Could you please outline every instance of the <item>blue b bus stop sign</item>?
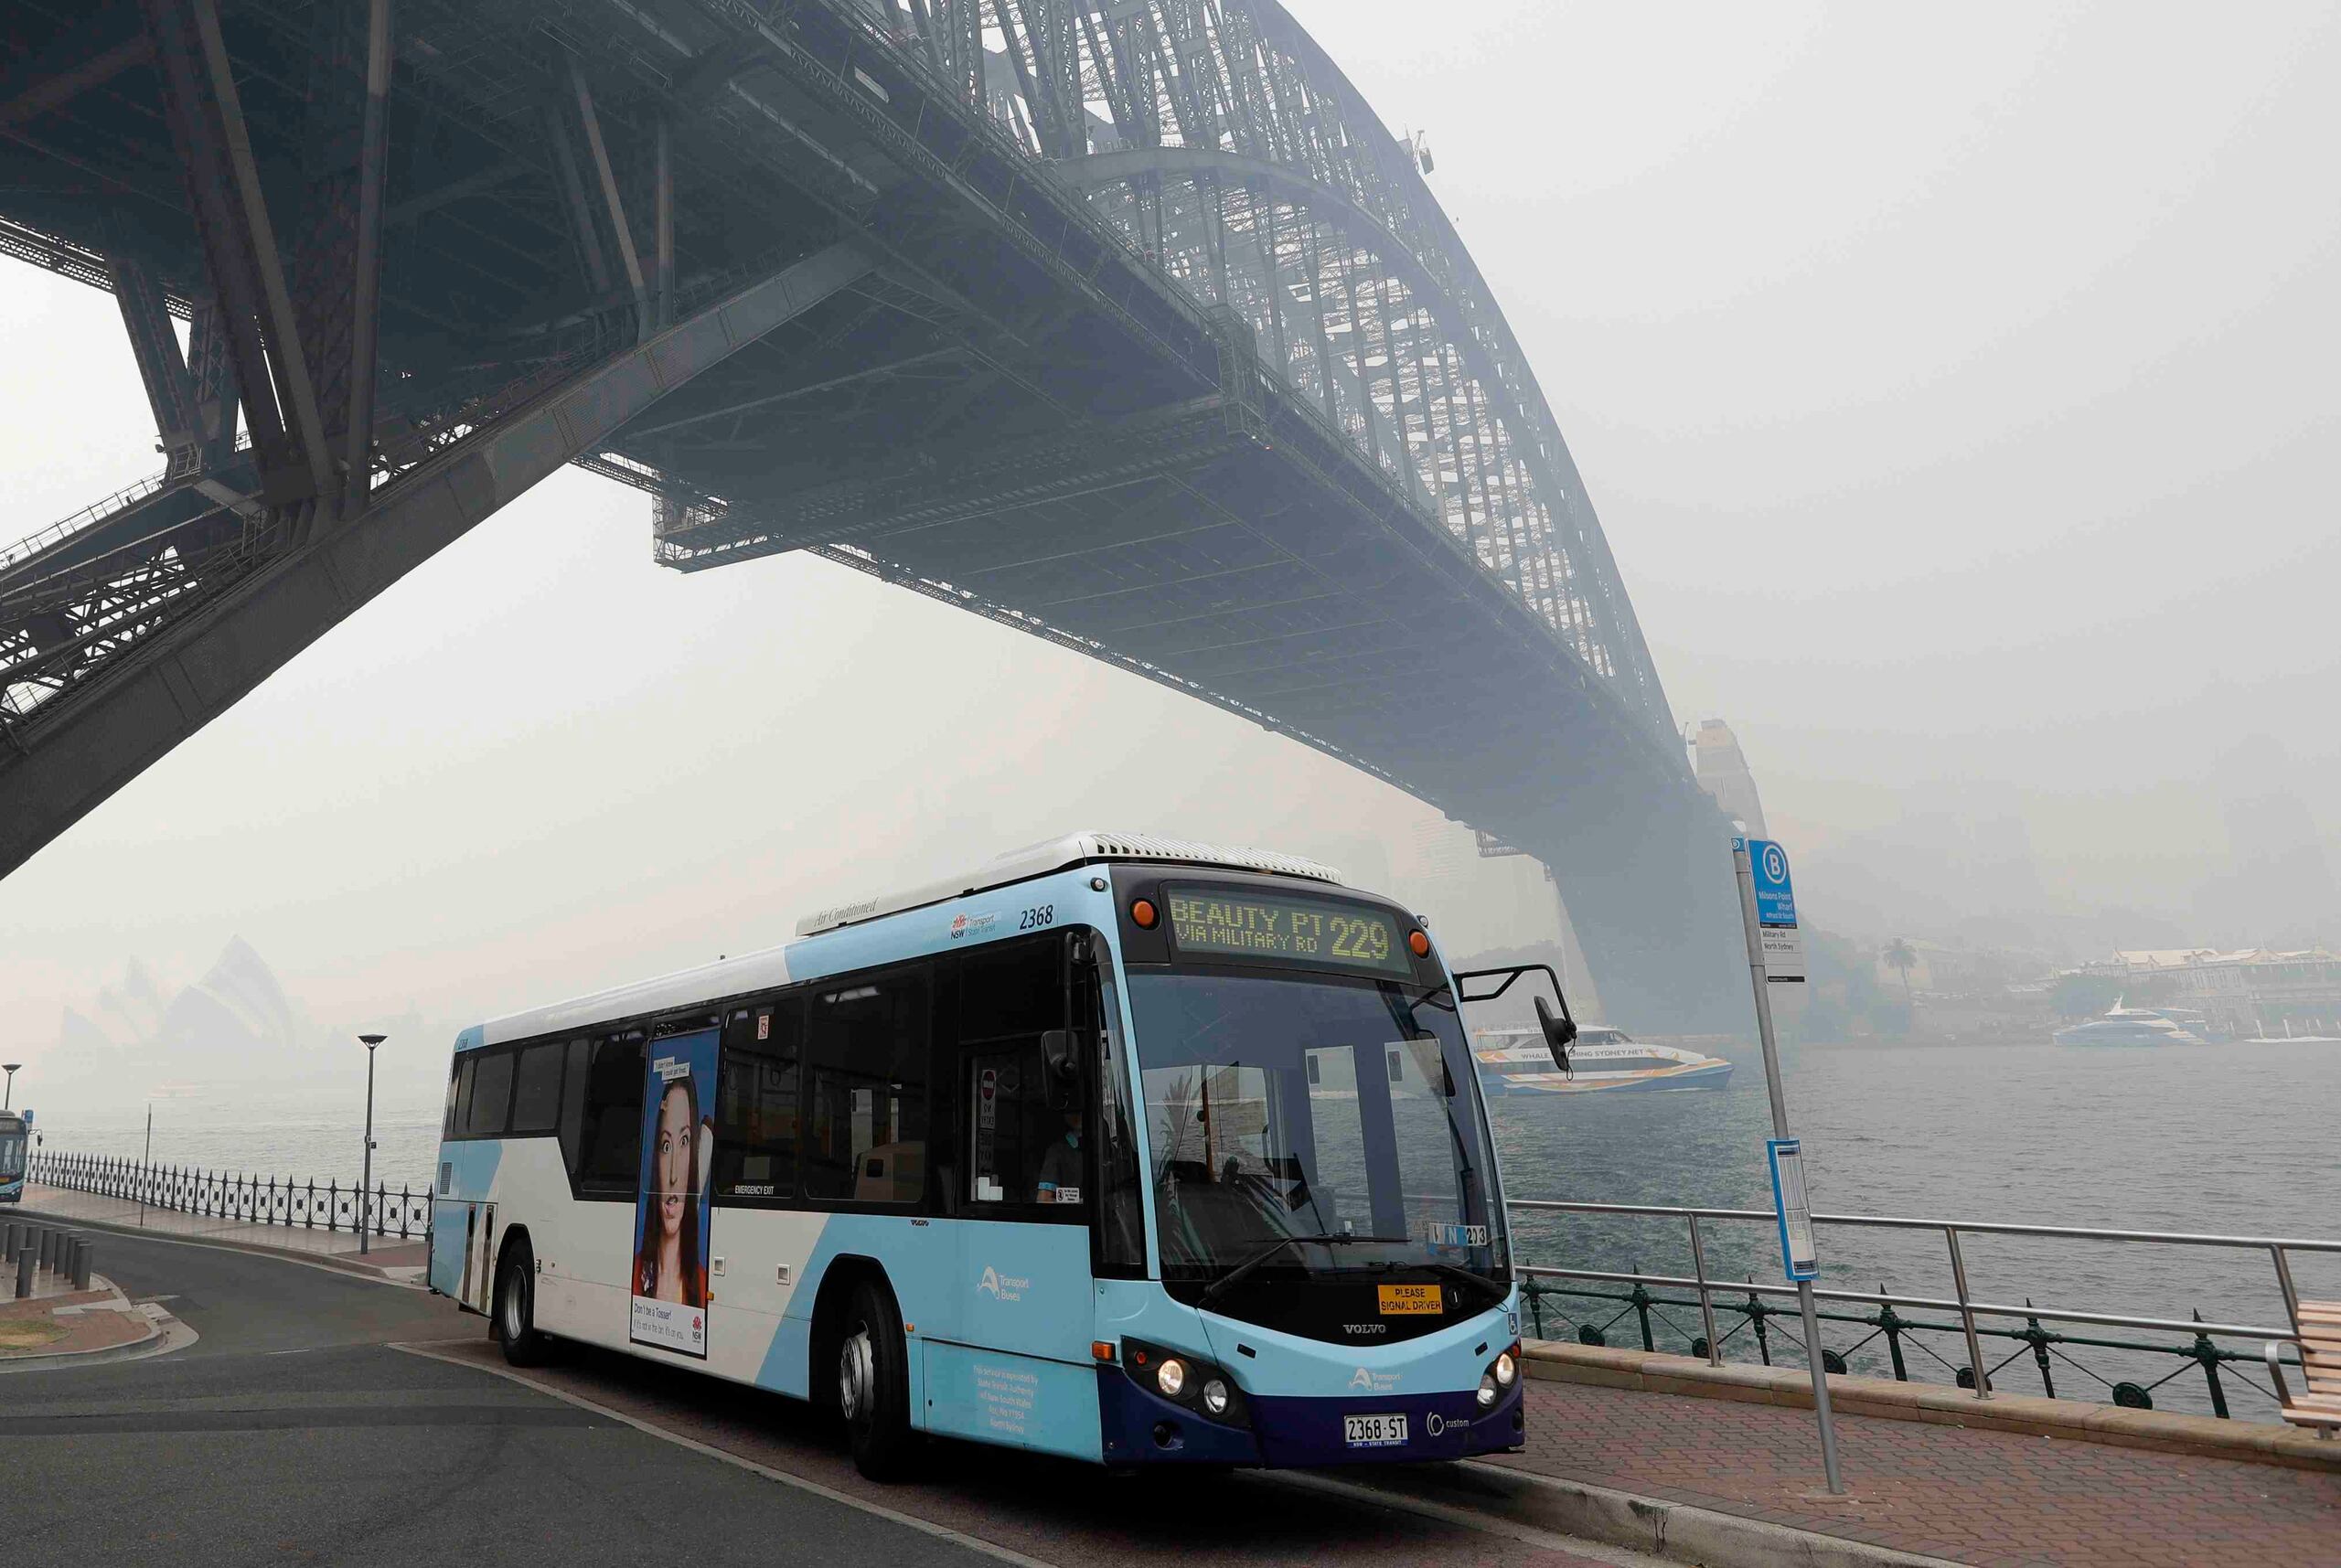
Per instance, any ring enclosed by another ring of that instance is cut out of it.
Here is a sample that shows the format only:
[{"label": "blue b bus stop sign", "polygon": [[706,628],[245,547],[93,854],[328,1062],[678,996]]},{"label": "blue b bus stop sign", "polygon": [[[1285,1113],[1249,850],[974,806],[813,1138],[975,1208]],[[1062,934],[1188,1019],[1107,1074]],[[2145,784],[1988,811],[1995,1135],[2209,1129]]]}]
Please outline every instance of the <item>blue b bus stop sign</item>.
[{"label": "blue b bus stop sign", "polygon": [[1785,852],[1777,841],[1750,839],[1748,845],[1758,921],[1760,925],[1794,927],[1798,924],[1792,884]]},{"label": "blue b bus stop sign", "polygon": [[1758,838],[1734,839],[1734,849],[1746,849],[1758,929],[1756,933],[1768,983],[1802,982],[1807,976],[1788,858],[1779,842]]}]

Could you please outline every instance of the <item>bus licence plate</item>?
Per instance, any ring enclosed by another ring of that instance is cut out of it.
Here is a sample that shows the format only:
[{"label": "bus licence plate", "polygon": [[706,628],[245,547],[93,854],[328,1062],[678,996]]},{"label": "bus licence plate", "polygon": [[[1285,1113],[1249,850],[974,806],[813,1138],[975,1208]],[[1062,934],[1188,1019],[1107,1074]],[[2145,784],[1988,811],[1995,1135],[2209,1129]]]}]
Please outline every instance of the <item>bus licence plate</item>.
[{"label": "bus licence plate", "polygon": [[1343,1416],[1345,1445],[1354,1447],[1401,1445],[1407,1442],[1407,1418],[1404,1413]]}]

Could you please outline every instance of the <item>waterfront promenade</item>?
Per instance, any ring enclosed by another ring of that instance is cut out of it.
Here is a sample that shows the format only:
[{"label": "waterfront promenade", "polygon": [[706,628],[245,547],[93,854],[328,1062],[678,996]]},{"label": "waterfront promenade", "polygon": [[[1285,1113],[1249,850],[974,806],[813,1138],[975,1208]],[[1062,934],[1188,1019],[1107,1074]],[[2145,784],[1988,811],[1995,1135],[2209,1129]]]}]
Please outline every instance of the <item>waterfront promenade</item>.
[{"label": "waterfront promenade", "polygon": [[420,1284],[427,1262],[424,1241],[375,1237],[361,1253],[359,1238],[353,1231],[283,1224],[264,1225],[141,1204],[134,1200],[29,1184],[24,1202],[26,1214],[63,1223],[271,1253],[399,1283]]},{"label": "waterfront promenade", "polygon": [[[1823,1494],[1810,1412],[1750,1398],[1716,1399],[1539,1377],[1532,1389],[1529,1451],[1488,1466],[1115,1480],[1012,1451],[949,1445],[916,1483],[882,1488],[861,1479],[826,1424],[799,1404],[621,1357],[587,1351],[516,1380],[486,1339],[483,1321],[394,1278],[407,1264],[382,1251],[359,1273],[350,1236],[314,1232],[298,1260],[284,1231],[149,1211],[146,1236],[124,1233],[88,1199],[35,1189],[26,1213],[98,1228],[106,1270],[135,1301],[163,1300],[201,1336],[188,1349],[108,1366],[2,1374],[21,1474],[35,1482],[34,1561],[259,1561],[258,1541],[338,1545],[355,1562],[456,1549],[467,1529],[487,1530],[486,1562],[629,1541],[653,1551],[646,1523],[687,1499],[704,1562],[748,1561],[786,1520],[835,1562],[1210,1563],[1591,1563],[2023,1564],[2326,1568],[2341,1560],[2341,1472],[1849,1413],[1840,1419],[1850,1498]],[[223,1456],[239,1464],[239,1508],[194,1507]],[[378,1553],[326,1503],[349,1489],[360,1525],[383,1532]],[[397,1499],[447,1499],[427,1520]]]}]

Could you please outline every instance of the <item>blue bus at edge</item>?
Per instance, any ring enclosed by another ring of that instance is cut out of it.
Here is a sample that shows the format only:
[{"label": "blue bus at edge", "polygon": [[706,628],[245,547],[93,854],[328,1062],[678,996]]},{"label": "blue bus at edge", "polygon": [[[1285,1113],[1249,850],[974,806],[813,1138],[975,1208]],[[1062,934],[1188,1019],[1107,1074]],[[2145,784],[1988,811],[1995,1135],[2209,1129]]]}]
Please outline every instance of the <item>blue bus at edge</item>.
[{"label": "blue bus at edge", "polygon": [[0,1203],[20,1202],[23,1197],[29,1150],[31,1114],[0,1110]]},{"label": "blue bus at edge", "polygon": [[1123,1468],[1421,1462],[1518,1449],[1524,1443],[1518,1305],[1498,1165],[1451,975],[1416,917],[1304,859],[1159,838],[1081,833],[998,858],[969,876],[815,914],[786,945],[467,1029],[454,1049],[431,1224],[429,1285],[484,1316],[509,1361],[529,1366],[578,1341],[807,1399],[840,1418],[857,1466],[877,1479],[904,1475],[928,1435],[989,1442]]}]

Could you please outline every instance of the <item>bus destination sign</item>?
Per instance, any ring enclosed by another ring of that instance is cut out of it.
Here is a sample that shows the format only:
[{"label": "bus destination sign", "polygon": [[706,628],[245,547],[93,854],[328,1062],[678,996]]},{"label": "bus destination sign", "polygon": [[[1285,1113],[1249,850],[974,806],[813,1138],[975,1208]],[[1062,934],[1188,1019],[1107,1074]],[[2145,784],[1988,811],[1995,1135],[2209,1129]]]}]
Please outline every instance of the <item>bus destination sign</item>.
[{"label": "bus destination sign", "polygon": [[1404,976],[1414,970],[1399,925],[1389,914],[1370,908],[1310,900],[1288,900],[1216,891],[1167,889],[1165,893],[1172,935],[1181,952],[1192,957],[1222,956],[1305,964]]}]

